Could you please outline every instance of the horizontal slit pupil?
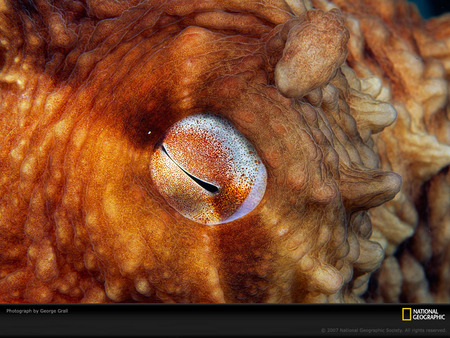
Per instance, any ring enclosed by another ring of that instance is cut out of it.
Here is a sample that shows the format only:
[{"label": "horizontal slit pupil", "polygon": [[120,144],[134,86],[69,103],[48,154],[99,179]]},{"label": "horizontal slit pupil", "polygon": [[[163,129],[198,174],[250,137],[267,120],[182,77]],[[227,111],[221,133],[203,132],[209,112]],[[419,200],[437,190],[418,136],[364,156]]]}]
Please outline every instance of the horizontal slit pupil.
[{"label": "horizontal slit pupil", "polygon": [[173,159],[168,153],[164,146],[162,144],[162,149],[167,156],[187,175],[195,182],[199,185],[206,190],[211,193],[216,193],[219,189],[218,187],[209,183],[199,179],[189,173],[185,170],[175,161]]},{"label": "horizontal slit pupil", "polygon": [[218,191],[218,189],[217,187],[213,185],[203,181],[191,175],[187,172],[183,170],[185,173],[199,185],[209,192],[214,193]]}]

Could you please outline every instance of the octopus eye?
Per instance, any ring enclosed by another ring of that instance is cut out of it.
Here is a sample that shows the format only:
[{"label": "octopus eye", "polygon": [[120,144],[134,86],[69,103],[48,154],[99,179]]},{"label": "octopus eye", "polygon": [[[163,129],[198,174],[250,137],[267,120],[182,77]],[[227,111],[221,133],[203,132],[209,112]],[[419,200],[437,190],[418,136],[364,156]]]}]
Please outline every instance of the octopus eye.
[{"label": "octopus eye", "polygon": [[158,144],[153,154],[150,166],[151,176],[156,187],[168,204],[185,217],[202,224],[218,224],[232,221],[245,215],[254,209],[260,202],[266,189],[267,175],[266,169],[254,148],[244,136],[226,120],[217,116],[209,114],[196,114],[183,119],[173,125]]}]

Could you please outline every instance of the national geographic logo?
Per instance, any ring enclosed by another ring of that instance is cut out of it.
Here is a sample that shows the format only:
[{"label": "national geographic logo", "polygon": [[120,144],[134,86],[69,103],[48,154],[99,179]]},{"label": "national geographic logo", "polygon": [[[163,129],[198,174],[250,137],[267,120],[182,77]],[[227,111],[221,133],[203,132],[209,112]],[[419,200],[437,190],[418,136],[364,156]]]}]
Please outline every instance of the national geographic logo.
[{"label": "national geographic logo", "polygon": [[402,308],[402,321],[416,321],[439,320],[446,320],[445,315],[446,314],[440,314],[436,308],[426,309],[422,308],[418,309],[406,308]]}]

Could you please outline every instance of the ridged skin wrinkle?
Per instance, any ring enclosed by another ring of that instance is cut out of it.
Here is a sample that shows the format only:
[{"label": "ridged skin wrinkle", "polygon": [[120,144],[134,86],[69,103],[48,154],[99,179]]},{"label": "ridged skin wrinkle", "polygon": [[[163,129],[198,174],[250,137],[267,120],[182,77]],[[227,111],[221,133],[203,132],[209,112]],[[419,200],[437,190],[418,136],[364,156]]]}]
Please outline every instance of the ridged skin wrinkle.
[{"label": "ridged skin wrinkle", "polygon": [[[449,296],[448,255],[448,167],[449,162],[448,115],[449,34],[445,29],[448,17],[424,21],[407,2],[266,0],[262,1],[222,0],[122,1],[94,0],[66,1],[2,1],[0,10],[0,302],[23,303],[192,302],[197,303],[230,302],[236,303],[447,301]],[[218,227],[187,219],[169,204],[150,174],[152,156],[169,129],[185,119],[208,111],[226,121],[250,143],[267,171],[267,186],[263,197],[250,213]],[[308,52],[321,57],[321,63],[308,59]],[[428,225],[432,232],[422,237]],[[426,268],[436,263],[433,272]]]},{"label": "ridged skin wrinkle", "polygon": [[[362,80],[360,90],[378,100],[389,100],[395,109],[397,117],[396,121],[382,133],[373,137],[380,156],[380,168],[392,170],[402,175],[403,186],[399,194],[392,201],[369,211],[374,228],[372,238],[382,244],[386,253],[386,262],[374,277],[379,285],[367,294],[367,300],[372,302],[448,302],[450,298],[449,276],[445,271],[449,263],[447,249],[437,250],[435,239],[440,233],[442,240],[448,244],[448,236],[442,234],[449,228],[448,209],[444,212],[441,205],[448,203],[448,197],[437,198],[431,193],[429,180],[442,182],[441,192],[448,189],[445,177],[450,161],[450,133],[448,88],[449,70],[448,62],[449,50],[449,14],[426,21],[422,20],[415,6],[406,2],[334,1],[345,13],[347,27],[350,33],[348,64]],[[443,221],[429,217],[429,209],[439,211]],[[361,131],[358,114],[368,109],[356,107],[356,120]],[[328,7],[328,2],[318,1],[314,4],[321,8]],[[403,249],[397,250],[401,243]],[[377,110],[383,107],[377,104]],[[384,109],[385,115],[390,110]]]}]

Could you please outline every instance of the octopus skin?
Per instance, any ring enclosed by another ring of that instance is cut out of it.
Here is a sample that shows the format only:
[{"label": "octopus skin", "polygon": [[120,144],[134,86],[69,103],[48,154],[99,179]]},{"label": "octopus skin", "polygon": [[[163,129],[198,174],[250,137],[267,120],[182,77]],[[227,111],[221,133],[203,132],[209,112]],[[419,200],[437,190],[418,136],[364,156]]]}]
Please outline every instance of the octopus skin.
[{"label": "octopus skin", "polygon": [[450,72],[450,16],[423,21],[414,6],[404,1],[201,0],[129,1],[88,0],[24,1],[0,0],[0,303],[93,303],[126,302],[228,303],[383,302],[449,302],[450,138],[448,83]]}]

